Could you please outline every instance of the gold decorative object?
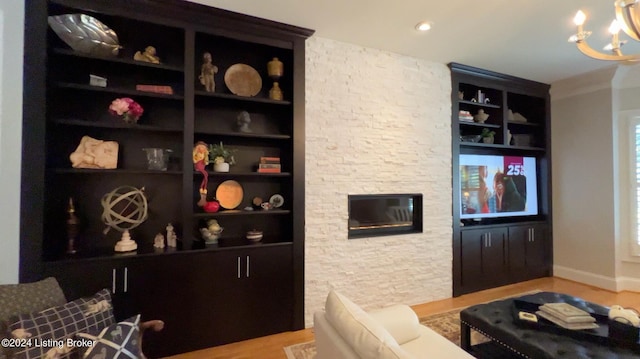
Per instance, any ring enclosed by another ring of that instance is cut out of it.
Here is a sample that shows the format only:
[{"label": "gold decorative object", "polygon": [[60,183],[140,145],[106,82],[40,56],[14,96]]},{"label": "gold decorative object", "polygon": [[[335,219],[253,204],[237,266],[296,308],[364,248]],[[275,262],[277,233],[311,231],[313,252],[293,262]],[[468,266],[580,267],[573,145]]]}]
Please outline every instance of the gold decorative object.
[{"label": "gold decorative object", "polygon": [[129,231],[135,228],[148,219],[148,204],[147,199],[144,193],[144,187],[140,189],[130,186],[121,186],[104,195],[101,201],[103,212],[101,217],[103,222],[107,226],[103,232],[106,235],[111,228],[115,229],[123,233],[120,241],[115,244],[115,251],[120,252],[132,251],[137,249],[137,243],[131,239]]},{"label": "gold decorative object", "polygon": [[626,41],[619,39],[619,33],[621,29],[629,36],[636,41],[640,41],[640,12],[636,0],[615,0],[614,5],[616,14],[616,18],[610,25],[608,29],[612,37],[612,41],[603,49],[611,52],[610,54],[599,52],[586,43],[586,39],[591,35],[591,31],[585,31],[583,27],[586,19],[586,14],[580,10],[576,14],[574,18],[574,22],[578,29],[577,33],[568,39],[569,42],[574,42],[579,50],[586,55],[599,60],[609,60],[623,62],[633,62],[640,61],[640,54],[630,55],[624,55],[621,51],[621,47]]},{"label": "gold decorative object", "polygon": [[119,45],[117,34],[107,26],[98,20],[88,15],[82,14],[63,14],[65,15],[48,16],[48,24],[59,37],[75,51],[87,54],[106,57],[117,56],[122,46]]},{"label": "gold decorative object", "polygon": [[93,138],[89,136],[83,136],[77,148],[69,157],[72,163],[73,168],[113,169],[117,168],[118,154],[118,143],[114,141],[105,141]]},{"label": "gold decorative object", "polygon": [[270,89],[269,94],[269,98],[275,100],[283,100],[283,94],[279,86],[279,84],[278,82],[274,82],[273,87]]},{"label": "gold decorative object", "polygon": [[160,60],[158,56],[156,56],[156,51],[155,47],[151,46],[147,46],[144,51],[144,52],[137,51],[134,55],[134,60],[139,61],[152,63],[156,64],[160,64]]},{"label": "gold decorative object", "polygon": [[242,201],[243,197],[243,188],[237,181],[233,180],[228,180],[221,183],[218,187],[216,191],[216,198],[219,202],[221,207],[227,209],[234,209],[240,205]]},{"label": "gold decorative object", "polygon": [[283,73],[283,63],[276,57],[275,56],[272,60],[267,63],[267,68],[268,76],[275,81],[279,80],[282,77]]},{"label": "gold decorative object", "polygon": [[215,83],[214,76],[218,71],[218,67],[212,64],[212,55],[208,52],[203,53],[203,63],[201,67],[201,73],[199,79],[202,85],[205,86],[205,90],[208,92],[215,92]]},{"label": "gold decorative object", "polygon": [[226,70],[224,78],[225,83],[231,92],[239,96],[250,97],[257,95],[260,91],[262,87],[262,80],[258,72],[251,66],[244,64],[234,64]]}]

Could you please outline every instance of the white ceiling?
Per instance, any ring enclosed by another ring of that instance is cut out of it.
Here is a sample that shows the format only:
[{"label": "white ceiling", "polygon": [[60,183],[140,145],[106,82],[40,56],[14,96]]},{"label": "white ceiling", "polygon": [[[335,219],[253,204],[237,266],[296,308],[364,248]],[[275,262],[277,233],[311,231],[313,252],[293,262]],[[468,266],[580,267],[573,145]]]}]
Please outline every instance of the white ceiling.
[{"label": "white ceiling", "polygon": [[[365,0],[187,0],[194,2],[315,30],[316,36],[383,50],[441,63],[456,62],[546,83],[552,82],[616,64],[589,58],[581,53],[567,40],[576,30],[572,20],[577,10],[582,9],[588,16],[585,28],[594,32],[588,42],[599,51],[611,39],[606,30],[615,16],[613,0],[399,0],[393,1]],[[413,26],[423,20],[433,21],[433,29],[426,33],[418,33]],[[631,40],[622,48],[625,53],[640,52],[640,44]],[[625,33],[621,38],[628,39]]]}]

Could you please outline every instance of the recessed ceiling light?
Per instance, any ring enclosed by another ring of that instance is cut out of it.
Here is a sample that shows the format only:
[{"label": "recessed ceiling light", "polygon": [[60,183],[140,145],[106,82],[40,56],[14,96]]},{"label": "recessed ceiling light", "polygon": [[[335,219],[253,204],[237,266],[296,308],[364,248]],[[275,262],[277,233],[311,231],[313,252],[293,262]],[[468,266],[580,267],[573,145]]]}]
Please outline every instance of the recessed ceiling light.
[{"label": "recessed ceiling light", "polygon": [[416,30],[421,31],[427,31],[431,29],[432,25],[432,22],[422,21],[415,26]]}]

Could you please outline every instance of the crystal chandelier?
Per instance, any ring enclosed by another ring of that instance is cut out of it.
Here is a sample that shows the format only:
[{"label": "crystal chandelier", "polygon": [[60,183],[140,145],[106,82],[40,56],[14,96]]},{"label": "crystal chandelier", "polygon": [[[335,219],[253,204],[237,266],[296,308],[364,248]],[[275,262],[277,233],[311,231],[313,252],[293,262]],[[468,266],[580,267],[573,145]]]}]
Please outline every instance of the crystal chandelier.
[{"label": "crystal chandelier", "polygon": [[569,38],[569,42],[574,42],[579,50],[586,55],[596,59],[605,60],[610,60],[624,62],[631,62],[640,61],[640,54],[636,55],[624,55],[621,51],[621,46],[627,41],[619,39],[619,33],[621,29],[634,40],[640,41],[640,0],[615,0],[614,5],[616,14],[616,18],[609,27],[609,31],[612,36],[612,41],[602,49],[611,53],[606,53],[600,52],[594,49],[587,44],[586,39],[591,35],[591,31],[585,31],[583,27],[586,17],[585,13],[579,10],[574,18],[574,22],[578,28],[578,32]]}]

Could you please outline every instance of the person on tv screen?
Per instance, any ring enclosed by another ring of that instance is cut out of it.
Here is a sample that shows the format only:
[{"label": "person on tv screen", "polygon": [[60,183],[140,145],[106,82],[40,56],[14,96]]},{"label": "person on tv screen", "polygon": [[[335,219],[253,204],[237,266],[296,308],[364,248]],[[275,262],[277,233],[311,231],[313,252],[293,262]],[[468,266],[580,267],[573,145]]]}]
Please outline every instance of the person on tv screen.
[{"label": "person on tv screen", "polygon": [[511,212],[524,211],[526,203],[525,197],[519,192],[512,176],[508,176],[503,173],[498,172],[494,177],[494,195],[495,211],[489,203],[490,210],[494,210],[491,212]]}]

